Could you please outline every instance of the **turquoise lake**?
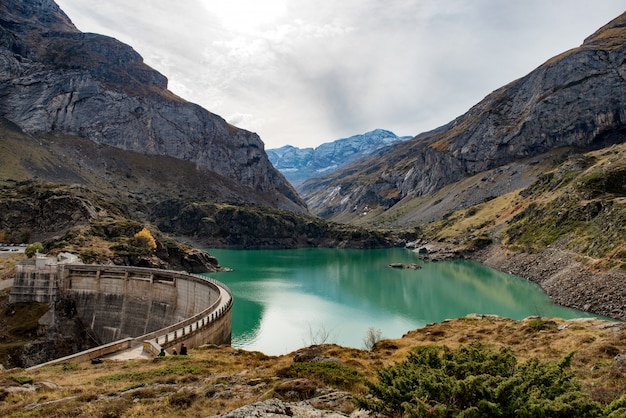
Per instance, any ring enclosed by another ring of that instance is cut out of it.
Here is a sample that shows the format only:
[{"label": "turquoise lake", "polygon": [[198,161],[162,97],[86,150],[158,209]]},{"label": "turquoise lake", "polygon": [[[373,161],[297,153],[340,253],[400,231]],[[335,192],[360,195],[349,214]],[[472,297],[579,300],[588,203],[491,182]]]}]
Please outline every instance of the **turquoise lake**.
[{"label": "turquoise lake", "polygon": [[[473,313],[494,314],[514,319],[521,319],[533,315],[567,318],[590,317],[594,315],[553,304],[539,286],[527,280],[490,269],[478,263],[468,261],[428,262],[420,260],[417,253],[407,249],[355,250],[306,248],[291,250],[238,250],[206,249],[210,254],[216,256],[222,266],[232,268],[231,272],[212,273],[207,275],[225,283],[232,291],[234,296],[232,342],[233,347],[260,351],[269,355],[284,354],[315,343],[334,343],[349,347],[362,348],[369,327],[382,331],[382,338],[398,338],[410,330],[422,327],[429,323],[460,317]],[[398,269],[386,267],[391,263],[419,263],[422,269]]]}]

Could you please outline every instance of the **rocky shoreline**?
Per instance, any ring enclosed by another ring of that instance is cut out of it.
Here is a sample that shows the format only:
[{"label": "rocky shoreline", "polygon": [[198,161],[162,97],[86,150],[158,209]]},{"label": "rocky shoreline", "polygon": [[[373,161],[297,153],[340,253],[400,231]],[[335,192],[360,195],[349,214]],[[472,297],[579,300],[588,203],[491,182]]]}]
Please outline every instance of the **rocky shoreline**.
[{"label": "rocky shoreline", "polygon": [[512,252],[497,243],[482,249],[469,250],[466,248],[431,242],[415,246],[415,250],[422,253],[425,260],[440,261],[454,259],[471,259],[494,269],[525,278],[538,284],[556,304],[618,320],[626,321],[626,272],[616,269],[606,271],[594,268],[592,263],[587,264],[581,261],[581,255],[554,247],[549,247],[537,254],[531,254],[520,252]]},{"label": "rocky shoreline", "polygon": [[484,250],[478,251],[471,258],[493,268],[526,278],[540,285],[555,303],[615,319],[626,321],[626,272],[615,269],[606,271],[594,268],[580,261],[580,255],[561,249],[549,247],[537,254],[515,253],[508,253],[501,247],[495,246]]}]

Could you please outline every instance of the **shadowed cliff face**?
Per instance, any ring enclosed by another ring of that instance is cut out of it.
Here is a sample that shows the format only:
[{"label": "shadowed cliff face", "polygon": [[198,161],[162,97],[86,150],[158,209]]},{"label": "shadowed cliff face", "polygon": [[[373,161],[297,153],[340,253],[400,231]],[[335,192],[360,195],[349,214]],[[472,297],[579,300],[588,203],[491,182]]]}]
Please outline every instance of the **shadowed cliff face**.
[{"label": "shadowed cliff face", "polygon": [[333,174],[310,180],[301,187],[301,194],[313,212],[328,217],[368,206],[388,208],[407,196],[426,196],[447,185],[471,175],[498,167],[525,157],[538,155],[559,147],[570,146],[593,148],[621,141],[626,127],[625,92],[626,15],[622,15],[592,35],[578,48],[566,52],[550,60],[526,76],[493,92],[463,115],[446,125],[433,131],[419,135],[412,140],[396,145],[391,149],[370,158],[362,160]]},{"label": "shadowed cliff face", "polygon": [[166,77],[144,64],[141,56],[129,46],[106,36],[79,32],[55,3],[49,0],[31,1],[7,0],[0,7],[0,114],[30,134],[54,133],[60,135],[76,135],[96,142],[146,154],[165,155],[193,162],[200,168],[211,170],[222,176],[238,181],[255,192],[273,196],[276,207],[304,212],[304,204],[284,178],[270,163],[258,135],[235,127],[197,105],[187,102],[168,91]]}]

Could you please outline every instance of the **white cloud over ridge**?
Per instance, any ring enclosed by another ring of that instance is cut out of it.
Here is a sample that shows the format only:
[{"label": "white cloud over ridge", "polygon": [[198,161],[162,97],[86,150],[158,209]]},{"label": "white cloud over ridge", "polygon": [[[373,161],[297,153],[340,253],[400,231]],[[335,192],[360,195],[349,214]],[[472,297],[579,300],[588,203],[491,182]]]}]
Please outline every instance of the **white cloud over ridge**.
[{"label": "white cloud over ridge", "polygon": [[389,129],[400,135],[413,135],[438,127],[463,113],[493,90],[528,73],[551,57],[581,44],[587,36],[626,10],[626,0],[527,0],[520,2],[492,0],[301,0],[187,0],[180,2],[149,0],[90,2],[78,0],[56,0],[80,30],[106,34],[131,45],[142,55],[147,63],[169,77],[171,91],[244,128],[258,133],[269,149],[287,144],[306,147],[379,128]]}]

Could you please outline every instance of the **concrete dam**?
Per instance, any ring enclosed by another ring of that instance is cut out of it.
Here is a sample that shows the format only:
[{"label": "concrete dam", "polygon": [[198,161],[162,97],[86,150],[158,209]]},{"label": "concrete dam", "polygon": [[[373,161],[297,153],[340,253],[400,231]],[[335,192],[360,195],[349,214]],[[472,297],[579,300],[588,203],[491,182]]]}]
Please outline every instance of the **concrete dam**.
[{"label": "concrete dam", "polygon": [[[54,303],[62,299],[71,301],[71,308],[81,321],[96,337],[101,346],[76,355],[78,362],[133,348],[142,347],[143,351],[156,355],[162,348],[167,349],[181,343],[194,347],[204,344],[230,344],[232,322],[231,311],[233,299],[230,290],[223,284],[215,280],[183,272],[135,267],[108,265],[91,265],[62,262],[49,258],[39,257],[33,260],[26,260],[16,265],[16,273],[10,296],[10,302],[30,301],[46,303],[53,307]],[[49,314],[54,315],[54,309]]]}]

